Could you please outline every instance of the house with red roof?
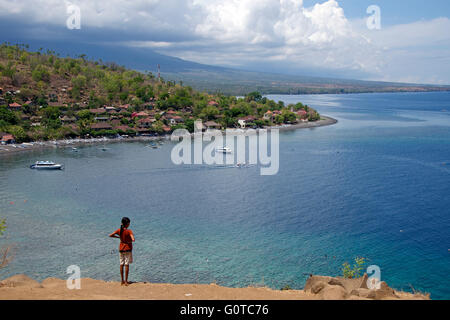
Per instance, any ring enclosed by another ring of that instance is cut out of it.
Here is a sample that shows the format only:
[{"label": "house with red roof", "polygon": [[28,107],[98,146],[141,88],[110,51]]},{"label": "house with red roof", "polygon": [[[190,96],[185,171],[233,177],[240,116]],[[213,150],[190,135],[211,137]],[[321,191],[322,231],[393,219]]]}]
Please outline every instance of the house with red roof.
[{"label": "house with red roof", "polygon": [[132,128],[126,125],[118,125],[120,126],[115,126],[114,129],[115,130],[117,131],[127,133],[134,132],[136,131]]},{"label": "house with red roof", "polygon": [[273,112],[269,110],[264,114],[263,119],[264,117],[264,121],[265,120],[273,121],[274,115],[273,117]]},{"label": "house with red roof", "polygon": [[2,145],[9,144],[14,144],[15,142],[15,137],[12,135],[8,133],[0,133],[0,140]]},{"label": "house with red roof", "polygon": [[102,108],[97,108],[99,109],[90,109],[89,111],[93,114],[98,115],[106,113],[106,109]]},{"label": "house with red roof", "polygon": [[249,124],[248,123],[254,122],[253,121],[257,120],[257,118],[253,116],[248,116],[238,119],[238,122],[242,129],[243,128],[247,128],[245,127]]},{"label": "house with red roof", "polygon": [[11,104],[9,104],[9,108],[14,111],[20,110],[22,106],[19,104],[15,102]]},{"label": "house with red roof", "polygon": [[208,121],[203,125],[205,125],[207,129],[220,129],[221,127],[221,125],[214,121]]},{"label": "house with red roof", "polygon": [[138,120],[138,123],[139,127],[143,128],[147,128],[151,127],[152,123],[156,122],[156,120],[157,119],[148,117],[146,118],[145,118]]},{"label": "house with red roof", "polygon": [[[136,113],[135,116],[140,117],[148,117],[149,115],[147,112],[143,111]],[[133,115],[132,116],[133,118]]]},{"label": "house with red roof", "polygon": [[95,123],[91,125],[91,129],[96,131],[105,130],[111,130],[112,128],[112,126],[110,124],[106,123]]},{"label": "house with red roof", "polygon": [[171,117],[166,117],[168,121],[169,121],[171,125],[177,125],[175,124],[180,123],[184,122],[183,118],[180,116],[169,116]]}]

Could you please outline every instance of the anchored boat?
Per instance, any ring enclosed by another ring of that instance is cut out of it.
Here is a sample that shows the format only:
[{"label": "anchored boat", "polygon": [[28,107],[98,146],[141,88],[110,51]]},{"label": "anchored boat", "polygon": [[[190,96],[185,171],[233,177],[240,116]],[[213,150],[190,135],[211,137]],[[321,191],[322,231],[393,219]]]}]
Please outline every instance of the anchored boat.
[{"label": "anchored boat", "polygon": [[232,151],[231,148],[227,147],[217,147],[215,151],[217,152],[229,154],[233,152]]},{"label": "anchored boat", "polygon": [[61,170],[63,169],[63,165],[61,164],[57,164],[53,162],[49,161],[37,161],[36,163],[30,166],[31,169],[44,170]]}]

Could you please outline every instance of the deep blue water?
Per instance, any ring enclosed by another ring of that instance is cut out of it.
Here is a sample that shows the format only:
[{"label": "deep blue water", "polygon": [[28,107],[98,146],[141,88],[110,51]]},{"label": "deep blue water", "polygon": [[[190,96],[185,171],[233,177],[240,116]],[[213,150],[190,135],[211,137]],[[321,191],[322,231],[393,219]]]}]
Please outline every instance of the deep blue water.
[{"label": "deep blue water", "polygon": [[[0,272],[0,278],[22,272],[41,280],[49,276],[65,278],[66,267],[73,264],[80,265],[83,277],[119,280],[117,242],[106,235],[119,227],[121,216],[130,216],[137,240],[134,251],[135,261],[131,269],[132,280],[179,283],[200,282],[231,286],[266,285],[277,289],[289,284],[292,288],[302,288],[309,273],[340,276],[342,263],[361,255],[380,267],[382,279],[397,289],[410,290],[410,284],[417,290],[430,292],[433,299],[450,299],[450,93],[407,93],[401,94],[376,94],[297,96],[270,96],[288,103],[301,101],[339,120],[338,125],[287,132],[280,135],[280,172],[274,176],[261,176],[258,166],[244,169],[201,166],[174,166],[170,160],[171,143],[155,150],[138,143],[111,144],[106,152],[94,147],[84,147],[76,154],[62,148],[0,158],[0,216],[7,217],[8,229],[0,244],[15,244],[15,257],[11,264]],[[59,172],[37,172],[27,167],[37,159],[50,159],[65,164],[66,170]]]}]

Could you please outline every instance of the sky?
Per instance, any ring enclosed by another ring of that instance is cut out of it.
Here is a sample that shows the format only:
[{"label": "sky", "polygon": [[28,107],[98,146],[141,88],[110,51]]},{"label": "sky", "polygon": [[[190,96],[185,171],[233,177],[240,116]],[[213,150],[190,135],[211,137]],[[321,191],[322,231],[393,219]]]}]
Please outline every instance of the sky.
[{"label": "sky", "polygon": [[[371,80],[437,84],[450,84],[450,1],[444,0],[274,0],[113,0],[106,1],[87,0],[0,0],[0,40],[21,43],[52,43],[76,45],[89,44],[108,50],[118,47],[142,48],[200,63],[249,70],[295,74],[307,76],[323,76]],[[66,22],[73,13],[73,5],[80,9],[80,29],[69,29]],[[379,19],[373,19],[374,11],[366,12],[370,5],[376,5],[379,9]],[[368,19],[373,22],[380,21],[379,25],[373,24],[368,27]]]}]

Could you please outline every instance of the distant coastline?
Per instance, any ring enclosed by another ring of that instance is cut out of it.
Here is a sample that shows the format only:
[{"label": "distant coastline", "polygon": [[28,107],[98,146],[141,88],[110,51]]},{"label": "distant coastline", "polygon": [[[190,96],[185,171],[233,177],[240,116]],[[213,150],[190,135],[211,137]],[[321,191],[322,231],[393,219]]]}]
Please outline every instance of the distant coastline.
[{"label": "distant coastline", "polygon": [[[153,136],[139,136],[116,138],[108,138],[104,137],[100,138],[82,139],[71,139],[48,141],[37,141],[30,143],[11,145],[4,145],[0,146],[0,157],[4,156],[17,154],[22,152],[39,151],[47,149],[64,148],[92,145],[101,145],[109,143],[138,142],[148,142],[162,140],[170,140],[170,134],[165,135]],[[289,131],[301,129],[314,128],[333,125],[339,121],[337,119],[322,115],[320,120],[312,122],[307,122],[289,125],[266,127],[267,130],[279,129],[281,131]]]}]

